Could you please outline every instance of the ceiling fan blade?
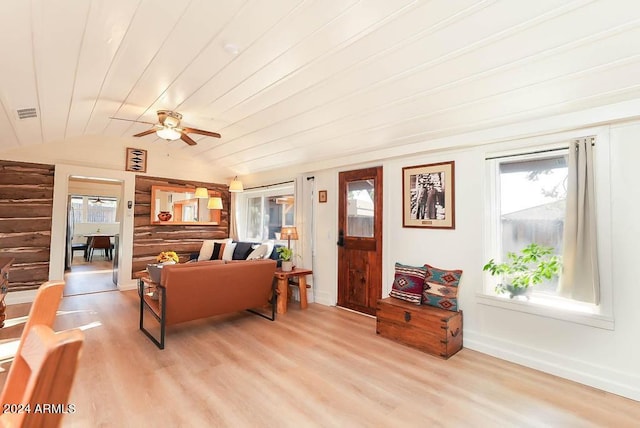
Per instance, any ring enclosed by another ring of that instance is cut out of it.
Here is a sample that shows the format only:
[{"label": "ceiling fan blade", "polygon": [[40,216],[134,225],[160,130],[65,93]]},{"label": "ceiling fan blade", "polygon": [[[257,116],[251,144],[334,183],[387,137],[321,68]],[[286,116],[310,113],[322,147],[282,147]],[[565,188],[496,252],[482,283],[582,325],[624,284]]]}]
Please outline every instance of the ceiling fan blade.
[{"label": "ceiling fan blade", "polygon": [[133,135],[133,137],[140,137],[148,135],[156,132],[156,131],[155,127],[137,134]]},{"label": "ceiling fan blade", "polygon": [[183,132],[187,133],[191,133],[203,135],[212,137],[221,138],[221,135],[218,133],[202,130],[193,128],[184,127],[186,128],[183,128]]},{"label": "ceiling fan blade", "polygon": [[185,142],[190,145],[196,145],[197,143],[183,132],[181,132],[181,136],[180,138]]},{"label": "ceiling fan blade", "polygon": [[156,123],[149,122],[145,121],[141,121],[137,120],[128,119],[113,117],[108,117],[111,119],[125,121],[131,122],[142,123],[153,125],[156,125]]}]

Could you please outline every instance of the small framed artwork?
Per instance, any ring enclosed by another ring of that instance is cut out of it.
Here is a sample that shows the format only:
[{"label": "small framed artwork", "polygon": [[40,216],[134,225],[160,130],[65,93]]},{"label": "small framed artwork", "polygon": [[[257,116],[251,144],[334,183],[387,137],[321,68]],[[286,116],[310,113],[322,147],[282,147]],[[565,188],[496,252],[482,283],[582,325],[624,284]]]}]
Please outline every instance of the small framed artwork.
[{"label": "small framed artwork", "polygon": [[408,167],[403,167],[403,227],[455,229],[454,166],[454,161],[446,162]]},{"label": "small framed artwork", "polygon": [[147,165],[147,151],[142,149],[130,148],[126,148],[126,171],[129,171],[146,173]]},{"label": "small framed artwork", "polygon": [[319,194],[319,203],[326,203],[327,201],[327,191],[325,190],[320,190],[318,196]]}]

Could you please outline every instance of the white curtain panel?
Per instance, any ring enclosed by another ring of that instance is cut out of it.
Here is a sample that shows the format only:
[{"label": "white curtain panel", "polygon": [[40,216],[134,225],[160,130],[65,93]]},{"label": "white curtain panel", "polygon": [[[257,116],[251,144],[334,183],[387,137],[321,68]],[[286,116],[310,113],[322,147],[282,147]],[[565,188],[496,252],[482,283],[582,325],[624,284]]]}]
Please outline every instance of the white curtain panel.
[{"label": "white curtain panel", "polygon": [[593,152],[594,138],[590,137],[575,141],[570,145],[569,156],[566,218],[564,228],[564,235],[563,270],[560,288],[560,295],[576,300],[591,303],[598,304],[600,299],[599,284],[599,275],[597,257],[596,228]]},{"label": "white curtain panel", "polygon": [[237,219],[237,213],[238,211],[236,206],[237,200],[237,196],[235,192],[230,192],[231,203],[228,211],[229,219],[229,237],[237,241],[239,240],[238,232]]}]

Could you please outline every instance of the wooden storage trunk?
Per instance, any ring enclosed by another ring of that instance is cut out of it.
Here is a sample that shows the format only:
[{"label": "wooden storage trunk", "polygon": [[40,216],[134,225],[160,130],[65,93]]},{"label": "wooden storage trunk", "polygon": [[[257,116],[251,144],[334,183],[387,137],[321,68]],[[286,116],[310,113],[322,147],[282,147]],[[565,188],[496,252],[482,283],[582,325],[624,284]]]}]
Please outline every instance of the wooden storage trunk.
[{"label": "wooden storage trunk", "polygon": [[392,297],[378,300],[377,307],[376,333],[384,337],[446,359],[450,357],[460,350],[463,344],[462,322],[462,312],[454,312],[426,305],[417,305]]}]

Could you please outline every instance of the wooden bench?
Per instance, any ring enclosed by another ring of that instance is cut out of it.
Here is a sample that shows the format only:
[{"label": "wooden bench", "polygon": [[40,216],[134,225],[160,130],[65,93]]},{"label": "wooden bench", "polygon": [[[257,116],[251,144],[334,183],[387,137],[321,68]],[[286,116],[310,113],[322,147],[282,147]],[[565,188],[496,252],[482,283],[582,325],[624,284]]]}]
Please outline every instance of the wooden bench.
[{"label": "wooden bench", "polygon": [[463,318],[462,311],[454,312],[427,305],[417,305],[391,297],[377,301],[376,322],[376,333],[384,337],[434,355],[447,359],[463,348]]}]

